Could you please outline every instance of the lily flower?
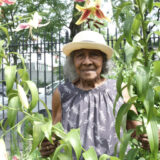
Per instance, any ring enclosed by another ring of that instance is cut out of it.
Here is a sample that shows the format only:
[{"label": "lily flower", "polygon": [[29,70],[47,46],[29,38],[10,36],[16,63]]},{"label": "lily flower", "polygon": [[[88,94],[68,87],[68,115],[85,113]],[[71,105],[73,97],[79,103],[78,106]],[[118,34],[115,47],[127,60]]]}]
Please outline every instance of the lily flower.
[{"label": "lily flower", "polygon": [[33,36],[32,35],[32,30],[33,28],[36,29],[39,27],[41,27],[45,26],[49,24],[49,22],[44,24],[40,24],[42,20],[42,17],[37,13],[39,12],[35,12],[33,16],[32,15],[33,18],[28,21],[30,22],[26,23],[23,23],[19,24],[15,30],[17,32],[25,29],[29,29],[29,35]]},{"label": "lily flower", "polygon": [[15,30],[15,31],[19,32],[18,31],[30,28],[31,29],[35,28],[36,30],[38,27],[42,27],[45,26],[49,24],[49,22],[44,24],[40,24],[42,20],[42,18],[36,11],[33,16],[33,19],[29,20],[29,22],[27,23],[23,23],[19,24]]},{"label": "lily flower", "polygon": [[5,144],[3,139],[1,137],[0,142],[0,158],[3,160],[8,160],[6,148]]},{"label": "lily flower", "polygon": [[4,5],[2,4],[5,3],[9,5],[11,5],[15,3],[15,1],[9,0],[0,0],[0,6]]},{"label": "lily flower", "polygon": [[96,0],[93,2],[94,1],[90,2],[89,0],[87,0],[84,7],[81,6],[77,4],[76,7],[77,10],[83,13],[82,14],[81,16],[76,23],[78,25],[80,25],[82,23],[91,15],[98,17],[100,19],[104,19],[110,22],[110,19],[104,15],[103,11],[100,9],[100,0]]},{"label": "lily flower", "polygon": [[13,155],[12,160],[20,160],[16,157],[18,156],[14,156]]}]

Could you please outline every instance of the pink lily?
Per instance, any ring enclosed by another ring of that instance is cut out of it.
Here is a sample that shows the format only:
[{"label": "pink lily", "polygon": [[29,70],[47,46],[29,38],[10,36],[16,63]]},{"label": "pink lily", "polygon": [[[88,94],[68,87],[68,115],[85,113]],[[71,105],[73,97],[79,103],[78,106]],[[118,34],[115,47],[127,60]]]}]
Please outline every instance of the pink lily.
[{"label": "pink lily", "polygon": [[32,19],[30,19],[28,23],[23,23],[19,24],[15,30],[17,32],[25,29],[29,29],[29,35],[33,36],[32,35],[32,30],[33,28],[36,29],[39,27],[41,27],[45,26],[49,24],[49,22],[44,24],[40,24],[42,20],[42,18],[36,11],[32,17]]},{"label": "pink lily", "polygon": [[23,23],[19,24],[17,28],[14,30],[18,32],[19,31],[24,29],[28,29],[30,27],[28,23]]},{"label": "pink lily", "polygon": [[42,27],[48,25],[49,23],[49,22],[45,24],[40,24],[42,20],[42,18],[36,11],[33,16],[33,19],[30,19],[28,23],[23,23],[19,24],[17,28],[14,30],[18,32],[18,31],[30,28],[31,31],[33,28],[37,29],[38,27]]},{"label": "pink lily", "polygon": [[3,3],[5,3],[9,5],[11,5],[15,3],[15,1],[9,0],[0,0],[0,5],[1,7]]},{"label": "pink lily", "polygon": [[15,155],[14,157],[13,155],[12,160],[18,160],[18,159]]}]

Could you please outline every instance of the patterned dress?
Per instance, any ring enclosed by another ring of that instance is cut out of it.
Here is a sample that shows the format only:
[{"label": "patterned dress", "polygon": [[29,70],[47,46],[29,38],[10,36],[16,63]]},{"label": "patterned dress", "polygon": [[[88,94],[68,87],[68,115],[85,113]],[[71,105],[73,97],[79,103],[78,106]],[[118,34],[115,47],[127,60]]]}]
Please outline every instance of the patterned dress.
[{"label": "patterned dress", "polygon": [[[66,82],[66,83],[59,86],[59,91],[61,96],[62,112],[62,124],[65,130],[68,131],[74,128],[80,128],[80,134],[82,146],[87,150],[89,147],[93,146],[96,151],[98,156],[105,154],[113,155],[114,151],[114,147],[118,140],[115,131],[115,118],[113,114],[113,105],[116,95],[116,80],[107,79],[102,85],[88,91],[79,89],[70,82]],[[116,113],[124,101],[120,98],[116,107]]]}]

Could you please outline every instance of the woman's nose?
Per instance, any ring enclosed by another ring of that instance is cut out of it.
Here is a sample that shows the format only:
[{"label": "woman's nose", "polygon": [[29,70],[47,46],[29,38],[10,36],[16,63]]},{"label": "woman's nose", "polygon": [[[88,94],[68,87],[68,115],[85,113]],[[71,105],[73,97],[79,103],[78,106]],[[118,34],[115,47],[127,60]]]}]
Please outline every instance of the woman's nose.
[{"label": "woman's nose", "polygon": [[85,56],[83,61],[84,62],[82,63],[87,65],[92,63],[92,62],[89,56]]}]

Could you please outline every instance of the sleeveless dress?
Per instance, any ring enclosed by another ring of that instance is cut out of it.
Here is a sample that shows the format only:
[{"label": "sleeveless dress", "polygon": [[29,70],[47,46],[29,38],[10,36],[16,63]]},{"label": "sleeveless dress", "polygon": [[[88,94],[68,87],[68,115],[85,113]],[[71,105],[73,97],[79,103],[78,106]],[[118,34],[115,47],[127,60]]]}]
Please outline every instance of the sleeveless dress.
[{"label": "sleeveless dress", "polygon": [[[115,145],[118,141],[115,130],[115,117],[113,114],[113,106],[115,98],[117,93],[116,88],[116,80],[107,79],[102,85],[90,90],[82,90],[73,85],[70,81],[63,84],[58,87],[61,97],[62,113],[62,124],[65,130],[69,131],[74,128],[80,128],[80,134],[82,146],[87,150],[92,146],[95,150],[98,156],[104,154],[113,155]],[[122,104],[124,103],[122,99],[119,99],[116,106],[116,113]]]}]

